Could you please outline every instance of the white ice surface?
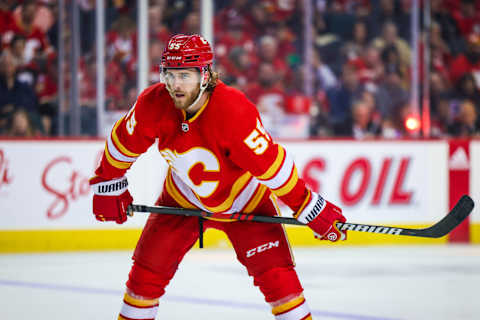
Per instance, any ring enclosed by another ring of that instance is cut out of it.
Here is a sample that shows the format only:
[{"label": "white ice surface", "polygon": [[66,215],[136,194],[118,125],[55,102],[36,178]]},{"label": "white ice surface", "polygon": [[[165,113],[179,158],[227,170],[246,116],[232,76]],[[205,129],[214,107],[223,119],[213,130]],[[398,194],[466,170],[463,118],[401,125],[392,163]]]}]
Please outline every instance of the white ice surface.
[{"label": "white ice surface", "polygon": [[[349,319],[353,320],[404,319],[480,319],[480,306],[477,293],[480,286],[480,246],[362,247],[294,248],[298,272],[305,290],[305,294],[315,319]],[[121,303],[125,283],[131,263],[131,252],[112,252],[0,255],[0,320],[55,320],[116,319]],[[236,261],[233,250],[194,249],[187,255],[161,301],[157,319],[209,319],[249,320],[272,319],[270,309],[242,266]]]}]

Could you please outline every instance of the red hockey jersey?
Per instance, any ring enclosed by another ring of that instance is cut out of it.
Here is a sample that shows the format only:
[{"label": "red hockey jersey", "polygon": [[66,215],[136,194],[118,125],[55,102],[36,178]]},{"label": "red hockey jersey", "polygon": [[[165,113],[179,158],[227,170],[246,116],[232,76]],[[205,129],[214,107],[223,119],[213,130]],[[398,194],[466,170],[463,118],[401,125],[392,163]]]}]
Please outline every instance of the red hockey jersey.
[{"label": "red hockey jersey", "polygon": [[187,120],[186,113],[176,108],[164,84],[156,84],[146,89],[138,98],[136,103],[127,114],[116,123],[107,141],[100,167],[96,170],[96,174],[106,179],[122,176],[135,160],[153,144],[158,137],[158,150],[168,163],[169,168],[165,183],[166,190],[178,203],[187,208],[199,208],[205,211],[227,213],[253,211],[265,194],[272,192],[291,208],[294,212],[298,212],[310,201],[311,193],[299,177],[292,156],[286,152],[284,148],[274,142],[263,126],[256,107],[239,91],[219,81],[216,87],[205,104],[193,117]]}]

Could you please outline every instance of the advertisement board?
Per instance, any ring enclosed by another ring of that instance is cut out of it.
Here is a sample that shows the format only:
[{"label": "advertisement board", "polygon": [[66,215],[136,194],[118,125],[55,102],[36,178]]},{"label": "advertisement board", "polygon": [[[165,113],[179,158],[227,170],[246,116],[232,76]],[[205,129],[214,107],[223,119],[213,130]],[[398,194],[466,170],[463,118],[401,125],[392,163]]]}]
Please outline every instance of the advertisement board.
[{"label": "advertisement board", "polygon": [[[300,175],[311,188],[342,207],[346,218],[354,222],[377,224],[428,225],[440,220],[449,210],[449,141],[378,141],[320,140],[316,141],[284,141],[280,142],[294,158]],[[138,214],[122,225],[96,222],[92,214],[91,202],[92,194],[87,180],[92,177],[103,152],[104,140],[2,140],[0,144],[0,206],[1,210],[0,231],[61,230],[141,229],[146,220],[146,214]],[[166,171],[166,163],[157,151],[155,143],[146,153],[142,155],[127,173],[130,185],[129,189],[137,204],[152,205],[160,193]],[[472,141],[470,146],[469,189],[474,200],[478,200],[480,192],[479,174],[480,152],[480,141]],[[475,224],[480,221],[478,207],[469,220]],[[283,214],[289,216],[290,210],[283,205]],[[475,231],[472,239],[478,239]]]}]

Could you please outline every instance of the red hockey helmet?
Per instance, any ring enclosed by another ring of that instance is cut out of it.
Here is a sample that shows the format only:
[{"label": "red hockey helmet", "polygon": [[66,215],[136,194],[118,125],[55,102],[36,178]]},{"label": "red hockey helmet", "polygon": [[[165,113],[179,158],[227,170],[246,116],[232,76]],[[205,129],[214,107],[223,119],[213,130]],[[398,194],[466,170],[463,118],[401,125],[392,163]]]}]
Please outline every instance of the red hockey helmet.
[{"label": "red hockey helmet", "polygon": [[198,35],[186,35],[180,34],[171,37],[168,42],[163,52],[161,65],[162,69],[169,68],[203,68],[213,63],[213,52],[209,43],[202,37]]}]

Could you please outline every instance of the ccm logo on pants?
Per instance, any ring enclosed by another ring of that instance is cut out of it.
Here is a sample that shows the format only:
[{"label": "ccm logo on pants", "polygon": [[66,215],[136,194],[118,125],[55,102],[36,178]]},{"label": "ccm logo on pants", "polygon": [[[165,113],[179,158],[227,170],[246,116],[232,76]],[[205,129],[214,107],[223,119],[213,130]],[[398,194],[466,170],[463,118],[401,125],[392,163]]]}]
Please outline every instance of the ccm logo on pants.
[{"label": "ccm logo on pants", "polygon": [[255,248],[251,249],[246,252],[246,257],[248,258],[254,256],[256,253],[260,253],[264,251],[268,250],[274,247],[279,247],[279,241],[277,240],[278,241],[266,243],[259,246]]}]

